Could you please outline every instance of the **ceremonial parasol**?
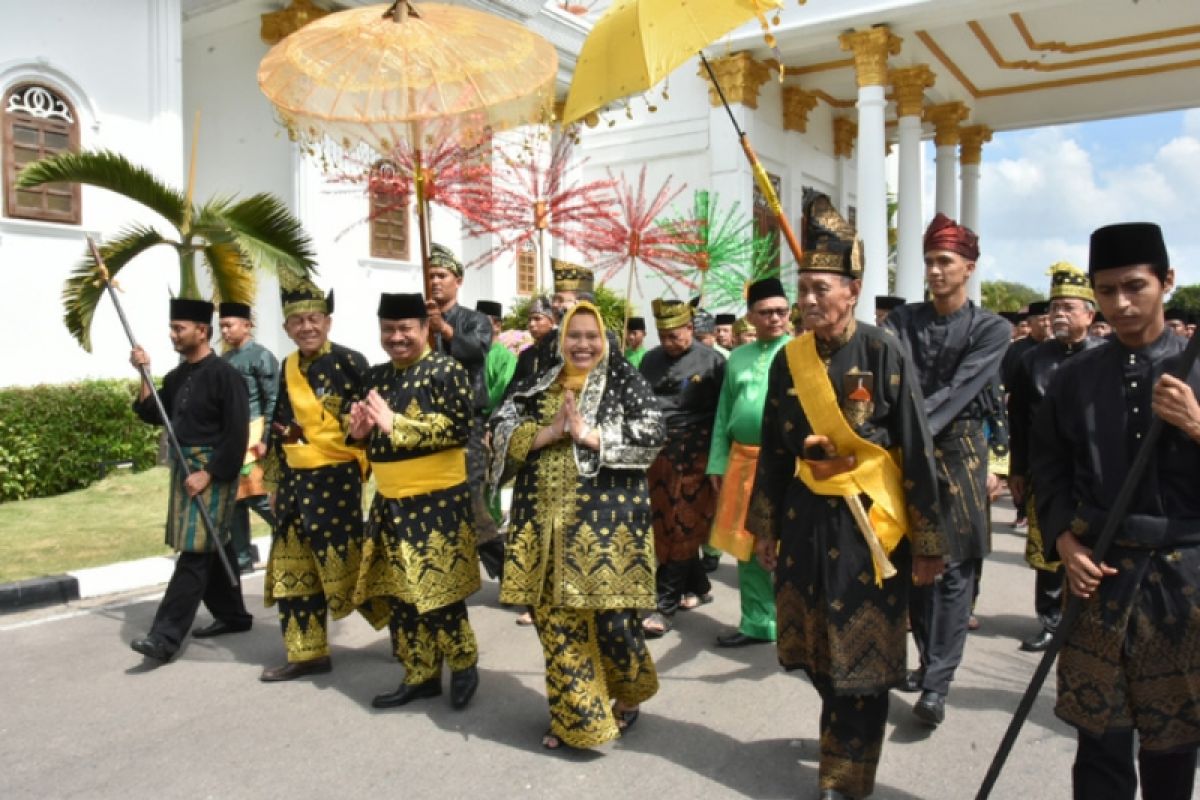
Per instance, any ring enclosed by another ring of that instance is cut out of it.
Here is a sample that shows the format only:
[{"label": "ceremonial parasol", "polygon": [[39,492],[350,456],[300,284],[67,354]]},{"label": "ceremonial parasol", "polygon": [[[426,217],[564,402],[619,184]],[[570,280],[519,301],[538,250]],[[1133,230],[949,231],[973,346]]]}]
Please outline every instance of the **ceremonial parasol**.
[{"label": "ceremonial parasol", "polygon": [[[371,6],[330,14],[301,28],[277,44],[261,62],[258,78],[261,89],[276,108],[293,138],[320,152],[332,147],[349,150],[363,142],[384,157],[402,142],[412,148],[419,166],[422,149],[432,145],[435,138],[470,145],[502,129],[549,120],[557,69],[557,53],[549,42],[514,22],[465,7],[398,0],[390,6]],[[423,259],[428,284],[428,223],[420,166],[415,184]]]},{"label": "ceremonial parasol", "polygon": [[[779,222],[781,231],[795,258],[799,261],[801,249],[774,190],[746,135],[733,115],[720,84],[701,49],[755,17],[767,29],[766,12],[781,8],[782,0],[617,0],[596,24],[581,50],[563,116],[564,124],[583,118],[614,101],[651,88],[679,66],[694,56],[699,56],[728,113],[761,191]],[[774,38],[768,33],[767,42],[773,45]]]}]

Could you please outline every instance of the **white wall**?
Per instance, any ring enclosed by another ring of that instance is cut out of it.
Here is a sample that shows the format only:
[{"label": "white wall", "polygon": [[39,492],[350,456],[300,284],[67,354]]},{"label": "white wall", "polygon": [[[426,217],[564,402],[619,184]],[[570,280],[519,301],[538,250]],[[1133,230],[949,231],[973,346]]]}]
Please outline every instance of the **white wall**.
[{"label": "white wall", "polygon": [[[0,94],[18,82],[35,81],[56,89],[71,101],[79,117],[82,147],[118,150],[172,184],[180,183],[180,72],[178,42],[179,0],[100,0],[82,5],[74,0],[44,0],[36,4],[5,2],[0,27]],[[0,217],[0,269],[4,270],[6,289],[0,295],[0,340],[9,343],[0,376],[0,385],[27,385],[97,376],[133,376],[128,363],[129,345],[108,299],[102,300],[92,328],[94,354],[84,352],[62,325],[61,285],[85,251],[84,235],[112,236],[124,225],[135,220],[156,225],[166,234],[172,229],[143,208],[103,191],[84,187],[82,194],[82,226],[28,222]],[[175,363],[166,333],[169,289],[178,283],[174,254],[164,249],[143,255],[118,277],[125,290],[121,297],[136,335],[150,352],[158,373]]]}]

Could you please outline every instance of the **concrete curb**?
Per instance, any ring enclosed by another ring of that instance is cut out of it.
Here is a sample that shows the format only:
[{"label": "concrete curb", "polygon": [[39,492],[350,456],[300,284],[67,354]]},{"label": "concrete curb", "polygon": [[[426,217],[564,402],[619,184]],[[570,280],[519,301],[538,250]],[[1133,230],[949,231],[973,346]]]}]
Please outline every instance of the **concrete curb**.
[{"label": "concrete curb", "polygon": [[71,574],[36,578],[0,585],[0,613],[22,610],[43,605],[63,604],[80,599],[79,581]]}]

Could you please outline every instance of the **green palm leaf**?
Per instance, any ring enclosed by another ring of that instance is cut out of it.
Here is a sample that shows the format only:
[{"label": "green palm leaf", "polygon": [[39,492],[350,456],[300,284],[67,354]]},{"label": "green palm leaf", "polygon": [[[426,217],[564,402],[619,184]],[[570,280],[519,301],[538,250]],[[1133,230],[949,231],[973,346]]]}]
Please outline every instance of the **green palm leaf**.
[{"label": "green palm leaf", "polygon": [[18,177],[18,187],[31,188],[49,183],[81,183],[107,189],[143,204],[167,220],[178,229],[183,223],[185,200],[182,194],[165,184],[148,170],[132,163],[122,155],[109,151],[86,151],[62,153],[30,164],[24,168]]},{"label": "green palm leaf", "polygon": [[[265,269],[276,274],[286,269],[296,277],[303,277],[315,271],[315,259],[310,240],[299,222],[281,201],[265,192],[234,202],[218,200],[213,208],[253,269]],[[206,219],[205,209],[201,210],[201,220]]]},{"label": "green palm leaf", "polygon": [[[64,321],[68,329],[86,351],[91,352],[90,328],[96,308],[104,291],[103,285],[99,282],[97,265],[89,250],[64,284],[62,296],[65,310]],[[114,239],[100,246],[101,255],[111,278],[115,278],[122,268],[143,252],[159,244],[173,244],[151,227],[136,224],[125,227]]]},{"label": "green palm leaf", "polygon": [[214,290],[213,303],[226,301],[253,304],[255,297],[255,286],[254,273],[244,260],[243,255],[237,245],[231,242],[213,242],[206,246],[203,251],[212,279]]}]

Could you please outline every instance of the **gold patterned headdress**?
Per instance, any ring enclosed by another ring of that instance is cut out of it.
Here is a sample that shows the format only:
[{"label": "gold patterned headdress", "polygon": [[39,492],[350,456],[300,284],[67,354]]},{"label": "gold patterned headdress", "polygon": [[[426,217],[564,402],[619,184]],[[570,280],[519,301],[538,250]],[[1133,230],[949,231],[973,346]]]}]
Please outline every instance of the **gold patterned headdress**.
[{"label": "gold patterned headdress", "polygon": [[798,268],[799,272],[824,272],[841,274],[854,278],[861,278],[863,272],[862,247],[854,228],[845,221],[833,206],[828,196],[822,194],[816,196],[809,205],[806,216],[805,240]]},{"label": "gold patterned headdress", "polygon": [[327,295],[311,281],[307,277],[289,280],[281,276],[281,300],[284,319],[292,315],[313,312],[332,313],[334,305],[333,289]]},{"label": "gold patterned headdress", "polygon": [[555,291],[586,292],[590,293],[594,291],[594,276],[592,271],[582,266],[556,258],[551,258],[551,264]]},{"label": "gold patterned headdress", "polygon": [[1050,299],[1061,298],[1078,298],[1095,303],[1095,295],[1088,275],[1077,267],[1067,262],[1057,262],[1051,266],[1048,272],[1051,276],[1051,287],[1049,295]]},{"label": "gold patterned headdress", "polygon": [[692,322],[695,311],[694,307],[689,303],[677,300],[666,300],[659,298],[652,301],[652,310],[656,323],[656,327],[660,330],[669,330],[681,327]]}]

